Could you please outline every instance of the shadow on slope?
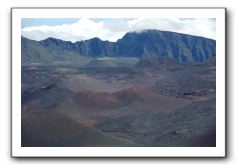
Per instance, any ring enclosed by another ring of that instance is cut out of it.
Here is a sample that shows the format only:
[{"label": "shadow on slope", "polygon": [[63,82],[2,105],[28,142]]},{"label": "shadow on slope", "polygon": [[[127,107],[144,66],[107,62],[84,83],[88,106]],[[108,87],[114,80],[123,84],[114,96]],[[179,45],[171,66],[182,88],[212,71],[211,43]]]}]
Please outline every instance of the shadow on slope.
[{"label": "shadow on slope", "polygon": [[49,112],[34,112],[36,113],[28,112],[22,113],[22,128],[21,132],[22,140],[22,146],[25,147],[77,147],[81,146],[82,147],[89,146],[93,147],[100,146],[133,146],[133,143],[122,139],[110,136],[82,124],[78,121],[66,115],[61,114],[54,111]]}]

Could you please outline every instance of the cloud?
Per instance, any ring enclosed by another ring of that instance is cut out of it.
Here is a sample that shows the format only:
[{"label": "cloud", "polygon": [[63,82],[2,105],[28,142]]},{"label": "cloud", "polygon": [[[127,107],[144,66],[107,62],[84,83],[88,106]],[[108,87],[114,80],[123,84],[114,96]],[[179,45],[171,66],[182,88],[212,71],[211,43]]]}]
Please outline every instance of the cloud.
[{"label": "cloud", "polygon": [[74,42],[89,39],[94,37],[98,37],[103,40],[108,40],[114,42],[123,37],[127,32],[134,31],[140,31],[146,29],[154,29],[161,30],[170,31],[188,34],[200,36],[215,39],[215,19],[170,19],[154,18],[150,19],[145,18],[129,19],[96,19],[81,18],[77,22],[68,24],[56,25],[45,25],[26,27],[22,27],[22,35],[30,39],[37,40],[42,40],[51,37]]},{"label": "cloud", "polygon": [[103,40],[116,41],[117,39],[122,37],[127,31],[127,28],[126,30],[121,26],[115,26],[119,24],[117,23],[105,23],[101,21],[97,22],[86,18],[83,18],[78,21],[74,23],[71,24],[67,24],[52,26],[45,25],[41,26],[35,26],[22,28],[22,35],[28,38],[35,40],[41,40],[45,39],[49,37],[52,37],[64,40],[75,42],[77,41],[89,39],[94,37],[98,37]]},{"label": "cloud", "polygon": [[146,29],[154,29],[166,31],[171,31],[176,32],[193,35],[207,37],[205,38],[210,38],[215,39],[216,37],[216,32],[215,28],[216,26],[215,19],[160,19],[154,18],[150,19],[136,19],[128,22],[129,25],[132,31],[138,31]]}]

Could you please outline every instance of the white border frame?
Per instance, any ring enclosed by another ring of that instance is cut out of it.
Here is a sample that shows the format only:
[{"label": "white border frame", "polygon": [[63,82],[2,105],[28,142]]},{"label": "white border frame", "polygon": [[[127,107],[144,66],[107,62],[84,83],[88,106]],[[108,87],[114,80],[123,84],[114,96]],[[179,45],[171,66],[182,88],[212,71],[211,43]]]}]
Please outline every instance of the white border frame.
[{"label": "white border frame", "polygon": [[[12,8],[12,88],[12,117],[12,157],[226,157],[226,130],[225,126],[226,106],[225,99],[226,89],[225,79],[226,81],[225,68],[226,70],[225,63],[226,59],[225,42],[226,35],[225,30],[225,8]],[[21,52],[21,18],[101,18],[108,18],[113,18],[136,18],[140,17],[147,18],[216,18],[216,147],[21,147]]]}]

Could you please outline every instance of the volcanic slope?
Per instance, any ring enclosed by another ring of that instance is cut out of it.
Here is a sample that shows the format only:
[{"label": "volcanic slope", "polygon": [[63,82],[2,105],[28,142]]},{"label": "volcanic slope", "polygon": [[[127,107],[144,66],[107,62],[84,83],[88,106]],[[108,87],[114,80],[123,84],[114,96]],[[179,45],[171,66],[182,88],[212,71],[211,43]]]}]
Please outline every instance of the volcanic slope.
[{"label": "volcanic slope", "polygon": [[91,146],[131,146],[136,145],[128,140],[119,139],[121,138],[112,137],[93,128],[86,126],[82,124],[78,121],[64,114],[61,114],[54,111],[46,112],[28,112],[22,113],[22,146],[25,147],[68,147]]}]

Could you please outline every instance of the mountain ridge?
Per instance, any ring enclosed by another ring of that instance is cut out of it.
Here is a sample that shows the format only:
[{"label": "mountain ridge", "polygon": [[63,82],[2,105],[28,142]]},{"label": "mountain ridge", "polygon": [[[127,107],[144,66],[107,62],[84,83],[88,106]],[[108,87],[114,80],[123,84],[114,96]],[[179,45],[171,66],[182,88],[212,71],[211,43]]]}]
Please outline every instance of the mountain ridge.
[{"label": "mountain ridge", "polygon": [[[215,40],[202,37],[184,34],[174,32],[155,30],[148,29],[141,32],[129,32],[125,34],[122,38],[117,40],[116,42],[104,41],[97,37],[90,39],[73,43],[70,41],[65,41],[57,39],[50,37],[44,40],[40,41],[34,41],[34,43],[46,48],[56,51],[65,52],[63,51],[70,52],[84,56],[93,57],[136,57],[141,58],[147,56],[166,56],[181,62],[203,62],[212,57],[216,56],[216,42]],[[26,38],[22,37],[22,41],[25,42]]]}]

